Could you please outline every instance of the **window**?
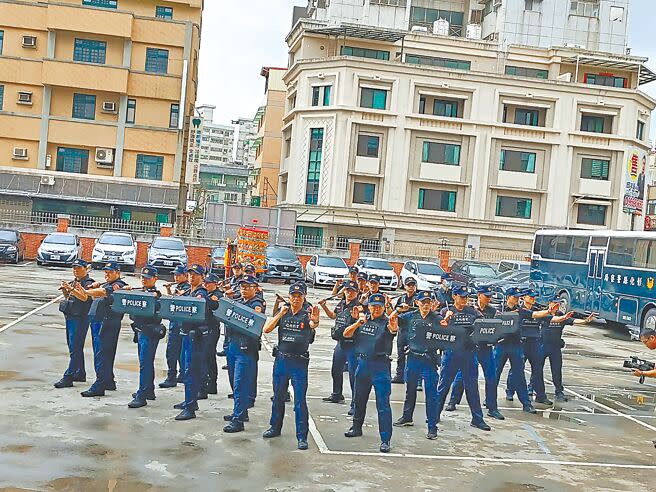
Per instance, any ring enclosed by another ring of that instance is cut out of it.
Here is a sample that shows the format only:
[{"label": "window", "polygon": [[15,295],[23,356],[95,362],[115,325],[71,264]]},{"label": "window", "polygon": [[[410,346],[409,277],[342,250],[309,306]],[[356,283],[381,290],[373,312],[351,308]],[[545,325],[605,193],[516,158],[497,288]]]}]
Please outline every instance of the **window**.
[{"label": "window", "polygon": [[368,183],[354,182],[353,199],[353,203],[360,204],[374,205],[375,201],[375,190],[376,188],[375,184]]},{"label": "window", "polygon": [[111,8],[116,9],[117,7],[117,0],[83,0],[81,5],[86,5],[107,8]]},{"label": "window", "polygon": [[455,212],[457,192],[451,191],[446,191],[420,188],[419,191],[418,208],[422,210],[429,210],[451,212]]},{"label": "window", "polygon": [[541,12],[542,8],[542,0],[525,0],[525,10],[530,11],[532,11]]},{"label": "window", "polygon": [[461,148],[460,145],[431,142],[426,141],[423,143],[422,162],[429,163],[452,165],[459,165],[460,161],[460,152]]},{"label": "window", "polygon": [[310,130],[310,148],[308,166],[308,170],[306,186],[306,198],[305,203],[311,205],[316,205],[318,202],[318,197],[320,177],[322,158],[324,128],[314,128]]},{"label": "window", "polygon": [[588,158],[583,158],[581,168],[581,178],[585,179],[608,180],[609,176],[609,171],[610,161],[608,160]]},{"label": "window", "polygon": [[577,223],[582,224],[604,226],[606,222],[606,212],[608,207],[604,205],[584,204],[578,204]]},{"label": "window", "polygon": [[599,13],[599,0],[572,0],[570,6],[570,15],[575,15],[589,17],[598,17]]},{"label": "window", "polygon": [[627,79],[622,77],[616,77],[611,74],[585,74],[584,79],[584,83],[592,85],[608,86],[609,87],[623,88],[627,87]]},{"label": "window", "polygon": [[380,109],[384,110],[387,106],[387,90],[382,89],[362,88],[361,91],[361,99],[360,106],[366,108],[376,109]]},{"label": "window", "polygon": [[56,171],[85,174],[88,172],[89,150],[71,148],[59,147],[57,153]]},{"label": "window", "polygon": [[573,237],[569,236],[561,236],[557,237],[555,245],[555,252],[554,259],[568,261],[570,260],[573,240]]},{"label": "window", "polygon": [[312,89],[312,107],[321,106],[329,106],[330,104],[331,86],[314,86]]},{"label": "window", "polygon": [[137,157],[135,177],[139,179],[162,180],[164,158],[161,156],[157,156],[138,154]]},{"label": "window", "polygon": [[0,30],[0,56],[3,52],[4,34],[4,30]]},{"label": "window", "polygon": [[298,246],[306,246],[318,248],[322,246],[323,242],[323,228],[319,227],[306,226],[302,226],[298,225],[296,228],[296,239],[295,244]]},{"label": "window", "polygon": [[324,89],[323,102],[323,106],[329,106],[330,104],[331,86],[325,86]]},{"label": "window", "polygon": [[605,133],[605,122],[603,117],[599,116],[595,116],[584,114],[581,118],[581,131],[600,133]]},{"label": "window", "polygon": [[0,111],[4,110],[3,109],[4,93],[4,85],[0,85]]},{"label": "window", "polygon": [[453,69],[466,70],[471,70],[471,62],[464,60],[440,58],[420,55],[406,54],[405,59],[405,63],[434,66]]},{"label": "window", "polygon": [[172,128],[178,128],[180,120],[180,108],[179,104],[171,104],[170,115],[169,127]]},{"label": "window", "polygon": [[153,73],[161,73],[165,74],[168,73],[168,65],[169,51],[164,49],[151,48],[147,48],[146,53],[146,58],[145,71]]},{"label": "window", "polygon": [[74,46],[74,61],[83,62],[102,64],[106,64],[106,42],[102,41],[83,39],[76,38]]},{"label": "window", "polygon": [[513,66],[505,66],[505,74],[511,76],[516,76],[532,78],[548,79],[548,70],[529,68]]},{"label": "window", "polygon": [[583,263],[587,262],[588,250],[590,239],[589,237],[583,237],[579,236],[573,238],[572,252],[571,256],[570,261],[583,262]]},{"label": "window", "polygon": [[656,200],[648,200],[647,203],[646,214],[649,215],[656,215]]},{"label": "window", "polygon": [[346,56],[350,56],[366,58],[382,60],[389,60],[390,56],[390,52],[388,51],[361,48],[346,46],[341,47],[341,55]]},{"label": "window", "polygon": [[496,204],[496,216],[503,217],[531,219],[532,199],[503,196],[498,196]]},{"label": "window", "polygon": [[424,96],[420,96],[419,103],[419,113],[422,114],[426,114],[426,99]]},{"label": "window", "polygon": [[169,20],[173,19],[173,8],[169,7],[161,6],[156,6],[156,12],[155,14],[156,18],[164,19],[168,19]]},{"label": "window", "polygon": [[458,36],[462,36],[462,30],[464,19],[464,12],[451,11],[443,9],[435,9],[412,6],[410,16],[411,21],[429,24],[432,28],[433,23],[439,19],[443,19],[449,22],[449,35]]},{"label": "window", "polygon": [[517,151],[501,149],[500,170],[516,172],[535,173],[536,153]]},{"label": "window", "polygon": [[636,245],[636,239],[616,237],[617,238],[610,238],[606,261],[608,265],[629,267],[633,265],[633,259],[635,255]]},{"label": "window", "polygon": [[134,124],[135,123],[136,113],[136,104],[137,104],[135,99],[128,99],[127,103],[126,122],[126,123],[130,124]]},{"label": "window", "polygon": [[521,108],[517,108],[515,111],[515,115],[514,124],[523,125],[535,126],[539,126],[539,111]]},{"label": "window", "polygon": [[652,270],[656,270],[656,240],[638,239],[636,245],[635,255],[631,266],[639,268],[647,268]]},{"label": "window", "polygon": [[637,124],[636,135],[636,139],[641,140],[645,139],[644,138],[645,123],[641,121],[638,121]]},{"label": "window", "polygon": [[238,199],[238,194],[234,192],[228,192],[224,193],[223,201],[227,203],[237,203]]},{"label": "window", "polygon": [[95,95],[79,94],[75,93],[73,99],[73,110],[72,117],[75,118],[94,120],[95,118],[95,111],[96,97]]},{"label": "window", "polygon": [[439,116],[452,117],[458,117],[458,102],[456,101],[445,100],[435,99],[433,106],[433,115]]},{"label": "window", "polygon": [[379,151],[380,137],[376,136],[359,134],[357,142],[357,156],[366,157],[371,157],[375,158],[379,157]]}]

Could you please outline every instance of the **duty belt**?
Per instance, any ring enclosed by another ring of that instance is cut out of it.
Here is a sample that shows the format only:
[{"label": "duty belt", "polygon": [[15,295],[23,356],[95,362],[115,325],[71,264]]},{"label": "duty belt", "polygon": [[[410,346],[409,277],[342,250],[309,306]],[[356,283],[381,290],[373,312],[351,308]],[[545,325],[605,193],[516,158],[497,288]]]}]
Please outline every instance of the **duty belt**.
[{"label": "duty belt", "polygon": [[302,354],[295,354],[282,352],[278,351],[277,356],[284,359],[304,359],[309,360],[309,352],[306,352]]},{"label": "duty belt", "polygon": [[363,353],[358,353],[357,356],[358,358],[365,359],[378,360],[378,359],[382,360],[384,359],[388,361],[392,360],[390,356],[387,354],[379,354],[381,353],[370,355]]}]

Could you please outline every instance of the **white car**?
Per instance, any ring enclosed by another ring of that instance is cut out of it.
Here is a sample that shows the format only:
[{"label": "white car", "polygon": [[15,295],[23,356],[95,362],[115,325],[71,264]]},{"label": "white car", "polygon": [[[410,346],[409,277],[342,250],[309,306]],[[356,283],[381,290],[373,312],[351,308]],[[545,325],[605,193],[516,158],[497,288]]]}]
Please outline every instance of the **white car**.
[{"label": "white car", "polygon": [[421,261],[407,261],[404,265],[400,275],[401,279],[401,284],[404,285],[407,278],[414,278],[417,283],[417,290],[432,290],[438,287],[441,282],[442,276],[445,272],[437,263]]},{"label": "white car", "polygon": [[371,257],[362,257],[357,260],[355,265],[358,269],[358,272],[363,272],[368,275],[377,274],[380,278],[380,288],[383,289],[394,290],[398,288],[399,284],[397,275],[393,267],[387,260]]},{"label": "white car", "polygon": [[310,283],[314,286],[321,285],[333,285],[339,280],[347,277],[349,270],[347,265],[342,258],[333,256],[313,255],[306,265],[305,277],[306,281]]},{"label": "white car", "polygon": [[133,238],[130,234],[115,232],[104,232],[96,242],[92,252],[92,264],[93,268],[100,268],[102,264],[108,261],[115,261],[121,266],[132,272],[135,270],[136,258],[136,245]]},{"label": "white car", "polygon": [[42,265],[53,264],[71,266],[74,260],[82,257],[82,250],[80,240],[77,235],[69,233],[61,233],[57,232],[48,234],[39,247],[37,253],[37,264]]}]

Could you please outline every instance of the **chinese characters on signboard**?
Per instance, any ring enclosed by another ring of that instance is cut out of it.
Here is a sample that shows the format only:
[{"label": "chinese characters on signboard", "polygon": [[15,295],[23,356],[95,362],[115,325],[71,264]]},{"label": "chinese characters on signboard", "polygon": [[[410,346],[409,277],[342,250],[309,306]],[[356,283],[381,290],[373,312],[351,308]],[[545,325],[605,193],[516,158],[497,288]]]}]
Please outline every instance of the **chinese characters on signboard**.
[{"label": "chinese characters on signboard", "polygon": [[636,215],[642,215],[644,206],[646,173],[647,169],[647,156],[645,151],[634,149],[629,154],[628,163],[626,163],[624,180],[623,203],[623,212]]}]

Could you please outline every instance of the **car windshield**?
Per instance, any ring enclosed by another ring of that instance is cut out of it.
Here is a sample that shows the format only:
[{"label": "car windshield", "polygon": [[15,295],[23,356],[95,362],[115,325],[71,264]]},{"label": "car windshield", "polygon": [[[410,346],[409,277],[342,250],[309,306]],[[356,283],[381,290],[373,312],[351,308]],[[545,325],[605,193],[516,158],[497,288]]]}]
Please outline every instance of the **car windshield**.
[{"label": "car windshield", "polygon": [[103,234],[99,241],[99,244],[109,245],[132,246],[132,240],[130,236],[121,235],[113,234]]},{"label": "car windshield", "polygon": [[530,271],[530,263],[521,263],[520,266],[520,271]]},{"label": "car windshield", "polygon": [[62,234],[50,234],[45,238],[43,242],[49,244],[75,245],[76,243],[74,235]]},{"label": "car windshield", "polygon": [[420,274],[431,275],[441,275],[445,272],[439,265],[430,263],[418,263],[418,271]]},{"label": "car windshield", "polygon": [[0,241],[16,241],[17,239],[17,234],[13,231],[0,231]]},{"label": "car windshield", "polygon": [[372,260],[366,260],[365,263],[365,268],[375,269],[380,270],[385,270],[389,271],[393,270],[393,268],[387,261],[374,259]]},{"label": "car windshield", "polygon": [[212,251],[211,255],[214,257],[223,257],[225,254],[225,248],[221,248],[223,247],[219,248],[214,248]]},{"label": "car windshield", "polygon": [[482,278],[491,278],[496,277],[497,273],[495,269],[488,265],[480,264],[469,264],[469,272],[472,276]]},{"label": "car windshield", "polygon": [[514,275],[516,272],[512,270],[507,270],[498,274],[497,277],[499,279],[506,279],[512,275]]},{"label": "car windshield", "polygon": [[284,260],[296,260],[297,258],[294,252],[291,250],[283,248],[269,247],[266,251],[266,255],[268,258],[272,258]]},{"label": "car windshield", "polygon": [[530,276],[529,272],[516,271],[514,274],[508,277],[507,280],[515,282],[523,282],[527,280]]},{"label": "car windshield", "polygon": [[326,267],[339,268],[347,268],[347,266],[342,258],[336,257],[332,257],[318,256],[318,266]]},{"label": "car windshield", "polygon": [[181,240],[177,239],[167,238],[157,238],[153,243],[153,248],[172,250],[185,250],[184,245]]}]

